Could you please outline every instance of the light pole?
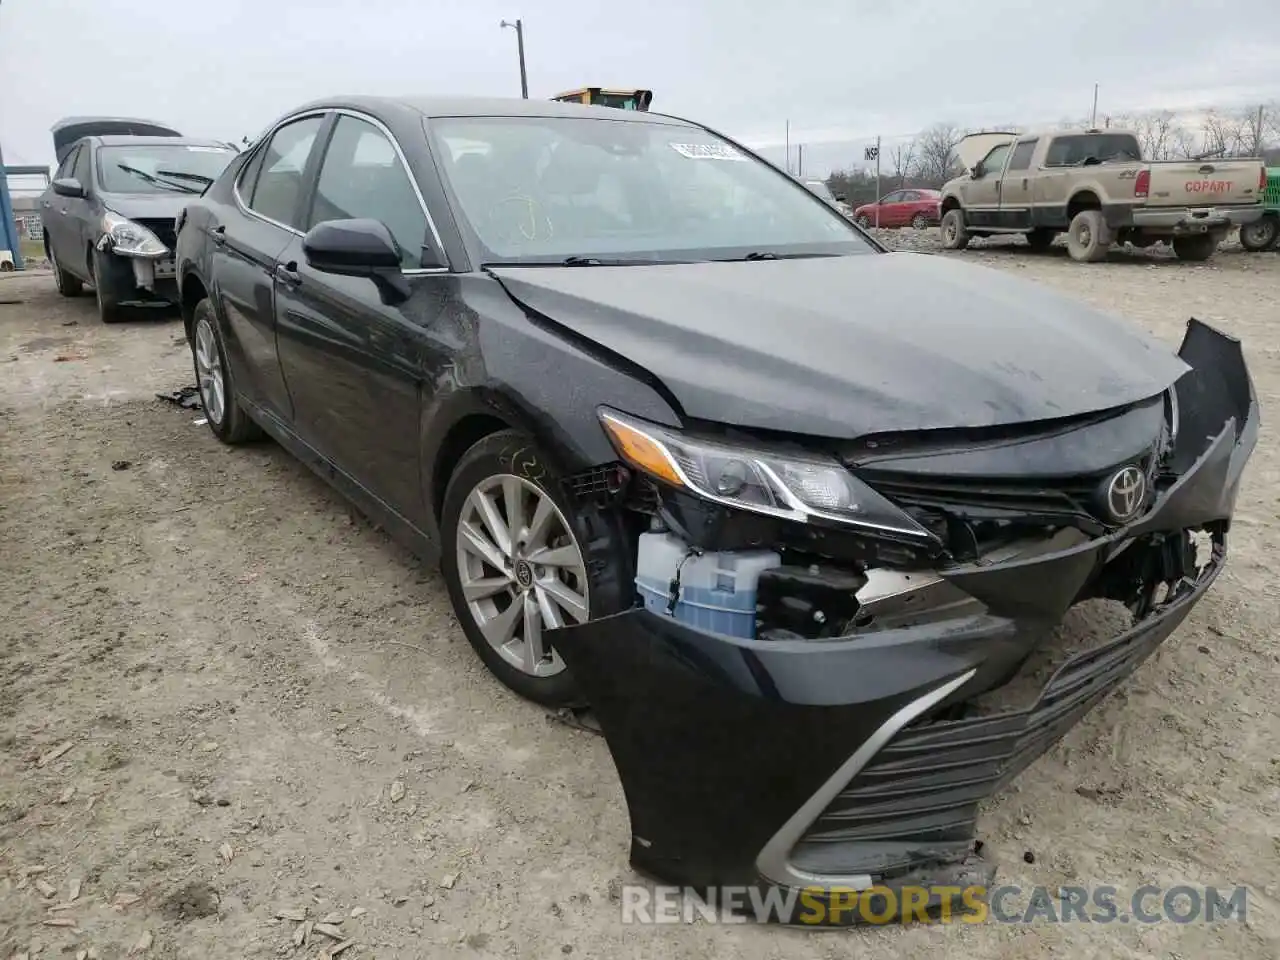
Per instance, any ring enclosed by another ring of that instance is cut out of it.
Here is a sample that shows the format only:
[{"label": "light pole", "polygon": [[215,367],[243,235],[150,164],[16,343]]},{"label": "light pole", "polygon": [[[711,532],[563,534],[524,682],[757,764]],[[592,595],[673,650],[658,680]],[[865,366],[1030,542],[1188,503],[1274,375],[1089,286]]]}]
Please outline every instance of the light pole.
[{"label": "light pole", "polygon": [[528,99],[528,91],[523,34],[523,24],[521,19],[517,19],[514,23],[503,20],[500,24],[500,28],[514,28],[517,35],[520,72],[522,96],[523,99]]}]

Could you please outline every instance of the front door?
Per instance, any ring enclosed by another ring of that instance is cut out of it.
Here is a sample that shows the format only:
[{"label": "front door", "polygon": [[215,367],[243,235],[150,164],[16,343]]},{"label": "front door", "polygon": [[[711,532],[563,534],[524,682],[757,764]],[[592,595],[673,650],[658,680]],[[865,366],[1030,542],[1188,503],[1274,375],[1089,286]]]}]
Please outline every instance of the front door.
[{"label": "front door", "polygon": [[1033,225],[1031,217],[1032,195],[1030,162],[1038,140],[1032,139],[1016,143],[1009,159],[1000,189],[1000,205],[999,226],[1029,230]]},{"label": "front door", "polygon": [[993,148],[981,162],[978,170],[979,176],[964,183],[960,188],[964,207],[966,224],[973,227],[999,226],[999,213],[1002,179],[1011,144],[1006,143]]},{"label": "front door", "polygon": [[339,115],[322,162],[304,229],[329,220],[367,218],[383,222],[397,242],[412,295],[404,303],[388,303],[374,280],[320,272],[308,264],[301,238],[295,238],[282,256],[275,282],[279,356],[294,405],[299,433],[346,474],[414,524],[424,525],[426,511],[420,467],[420,417],[430,387],[426,371],[438,368],[431,324],[447,299],[444,288],[454,281],[443,268],[421,268],[430,233],[425,208],[390,136],[379,125],[350,114]]}]

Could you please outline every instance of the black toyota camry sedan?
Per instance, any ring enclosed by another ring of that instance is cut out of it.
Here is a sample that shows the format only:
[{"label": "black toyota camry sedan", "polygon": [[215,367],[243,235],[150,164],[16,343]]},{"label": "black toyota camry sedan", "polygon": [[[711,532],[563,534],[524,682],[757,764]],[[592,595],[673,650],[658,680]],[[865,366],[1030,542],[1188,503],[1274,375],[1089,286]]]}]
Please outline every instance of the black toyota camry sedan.
[{"label": "black toyota camry sedan", "polygon": [[[683,119],[558,103],[346,98],[316,102],[285,116],[180,215],[176,259],[184,316],[210,430],[231,445],[268,433],[424,558],[439,562],[463,632],[492,672],[512,689],[545,705],[590,705],[610,745],[630,806],[635,866],[676,882],[812,890],[964,886],[989,870],[971,841],[977,805],[1048,748],[1175,630],[1221,571],[1240,476],[1258,436],[1258,404],[1237,342],[1192,319],[1178,353],[1131,325],[1004,273],[937,256],[888,253],[803,185],[726,137]],[[973,711],[973,699],[1009,681],[1076,603],[1099,597],[1128,607],[1130,627],[1064,662],[1031,706],[995,715]]]}]

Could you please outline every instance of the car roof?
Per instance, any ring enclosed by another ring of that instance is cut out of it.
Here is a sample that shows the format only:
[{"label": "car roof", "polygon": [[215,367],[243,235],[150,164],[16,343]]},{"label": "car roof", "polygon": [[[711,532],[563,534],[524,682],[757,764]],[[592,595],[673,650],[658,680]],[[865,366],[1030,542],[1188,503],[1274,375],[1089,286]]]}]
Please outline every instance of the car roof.
[{"label": "car roof", "polygon": [[96,142],[101,146],[165,145],[174,146],[193,146],[216,147],[235,152],[229,144],[211,139],[169,136],[105,135],[87,138]]},{"label": "car roof", "polygon": [[601,117],[620,122],[657,123],[681,126],[695,126],[691,122],[664,114],[544,100],[528,100],[516,98],[455,97],[442,98],[419,96],[387,97],[352,96],[336,96],[310,102],[289,112],[289,116],[311,110],[344,108],[374,114],[414,112],[428,118],[481,117],[522,117],[566,118]]}]

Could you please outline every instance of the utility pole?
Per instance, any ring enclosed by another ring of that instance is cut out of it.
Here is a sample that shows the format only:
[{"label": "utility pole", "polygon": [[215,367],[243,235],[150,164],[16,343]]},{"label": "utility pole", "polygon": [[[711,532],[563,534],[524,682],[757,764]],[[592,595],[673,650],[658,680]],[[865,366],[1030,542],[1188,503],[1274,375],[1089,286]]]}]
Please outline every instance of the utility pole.
[{"label": "utility pole", "polygon": [[1090,125],[1090,129],[1096,129],[1097,106],[1099,86],[1096,82],[1094,86],[1093,104],[1091,121]]},{"label": "utility pole", "polygon": [[1264,105],[1259,104],[1258,108],[1255,123],[1254,155],[1261,156],[1263,151],[1262,135],[1264,112]]},{"label": "utility pole", "polygon": [[522,19],[517,19],[514,23],[503,20],[500,24],[500,28],[512,28],[516,31],[518,46],[518,51],[522,98],[528,100],[528,91]]},{"label": "utility pole", "polygon": [[790,138],[789,135],[789,119],[786,122],[785,144],[786,156],[785,164],[786,172],[790,175],[791,169]]},{"label": "utility pole", "polygon": [[797,148],[798,150],[798,160],[797,175],[801,177],[803,176],[803,144],[799,144]]}]

